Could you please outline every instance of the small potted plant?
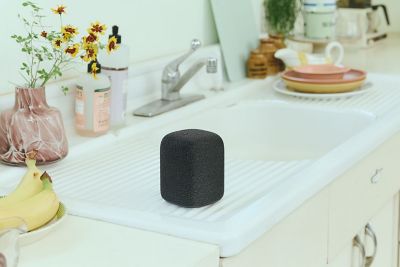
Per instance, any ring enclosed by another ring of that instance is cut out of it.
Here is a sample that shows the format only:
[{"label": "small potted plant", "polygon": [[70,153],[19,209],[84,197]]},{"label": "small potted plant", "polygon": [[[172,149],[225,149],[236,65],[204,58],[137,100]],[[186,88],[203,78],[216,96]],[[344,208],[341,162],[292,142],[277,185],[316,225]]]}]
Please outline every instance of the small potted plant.
[{"label": "small potted plant", "polygon": [[300,11],[300,0],[264,0],[265,13],[268,31],[269,35],[286,37],[293,29],[298,15]]},{"label": "small potted plant", "polygon": [[[92,23],[82,38],[78,37],[78,29],[72,25],[63,24],[63,16],[67,8],[61,5],[53,8],[52,12],[60,18],[60,25],[58,30],[53,30],[49,27],[44,25],[43,21],[46,16],[42,14],[42,8],[30,1],[24,1],[21,6],[28,9],[31,16],[28,18],[18,15],[27,32],[23,35],[16,35],[11,36],[21,48],[22,52],[26,55],[26,61],[22,62],[19,72],[25,83],[16,85],[15,92],[15,104],[13,108],[3,111],[0,115],[0,160],[4,163],[12,165],[20,165],[24,163],[26,153],[33,150],[37,150],[37,164],[44,164],[57,161],[65,157],[68,152],[68,144],[60,111],[56,107],[51,107],[46,103],[45,87],[48,82],[63,75],[63,71],[70,67],[73,62],[78,59],[88,62],[97,58],[98,49],[105,47],[100,44],[100,37],[106,32],[106,26],[98,22]],[[117,48],[116,41],[111,38],[107,46],[109,51]]]}]

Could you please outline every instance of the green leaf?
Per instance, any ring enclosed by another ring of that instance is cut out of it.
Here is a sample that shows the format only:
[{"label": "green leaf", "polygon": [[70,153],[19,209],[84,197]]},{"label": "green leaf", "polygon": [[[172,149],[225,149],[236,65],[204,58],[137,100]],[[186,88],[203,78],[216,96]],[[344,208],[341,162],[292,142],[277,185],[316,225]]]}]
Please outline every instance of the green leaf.
[{"label": "green leaf", "polygon": [[268,23],[269,29],[275,34],[284,34],[284,35],[288,34],[293,30],[296,19],[300,12],[300,6],[297,0],[264,0],[264,4],[266,19]]},{"label": "green leaf", "polygon": [[61,89],[64,95],[66,96],[69,91],[69,87],[65,86],[61,86]]}]

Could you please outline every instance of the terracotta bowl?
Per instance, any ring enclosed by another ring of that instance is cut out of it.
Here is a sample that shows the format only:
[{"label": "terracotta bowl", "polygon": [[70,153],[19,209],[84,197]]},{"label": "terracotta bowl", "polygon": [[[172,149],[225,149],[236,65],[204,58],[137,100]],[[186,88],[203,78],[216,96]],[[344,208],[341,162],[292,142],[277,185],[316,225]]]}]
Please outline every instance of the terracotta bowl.
[{"label": "terracotta bowl", "polygon": [[320,65],[306,65],[297,67],[293,69],[295,75],[299,78],[305,79],[328,80],[342,79],[345,73],[349,72],[351,68],[341,67],[331,64],[322,64]]}]

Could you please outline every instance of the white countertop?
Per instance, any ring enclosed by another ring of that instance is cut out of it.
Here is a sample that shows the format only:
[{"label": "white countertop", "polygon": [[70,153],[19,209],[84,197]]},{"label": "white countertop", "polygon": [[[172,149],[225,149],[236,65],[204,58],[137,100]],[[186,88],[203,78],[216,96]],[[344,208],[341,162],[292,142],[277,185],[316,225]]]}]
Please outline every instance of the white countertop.
[{"label": "white countertop", "polygon": [[148,267],[152,266],[179,267],[193,267],[218,266],[219,251],[217,246],[195,242],[154,233],[134,229],[98,221],[81,218],[69,215],[57,230],[36,243],[22,247],[19,266],[26,267],[48,266],[53,267],[89,266],[104,267],[117,266]]},{"label": "white countertop", "polygon": [[[219,252],[216,246],[191,241],[115,225],[107,223],[70,216],[66,222],[56,231],[44,239],[37,243],[22,248],[21,253],[20,266],[75,266],[193,266],[213,254],[212,258],[218,258]],[[349,51],[344,63],[352,67],[361,68],[369,71],[392,74],[400,74],[400,65],[397,61],[400,56],[400,35],[393,35],[389,39],[378,43],[375,47],[358,51]],[[201,266],[218,266],[218,262],[214,262],[209,265],[204,264]]]},{"label": "white countertop", "polygon": [[349,66],[355,68],[367,70],[368,72],[372,72],[388,74],[400,74],[400,66],[399,62],[400,56],[400,33],[389,33],[389,38],[376,43],[372,48],[368,48],[359,50],[350,49],[345,51],[344,65]]}]

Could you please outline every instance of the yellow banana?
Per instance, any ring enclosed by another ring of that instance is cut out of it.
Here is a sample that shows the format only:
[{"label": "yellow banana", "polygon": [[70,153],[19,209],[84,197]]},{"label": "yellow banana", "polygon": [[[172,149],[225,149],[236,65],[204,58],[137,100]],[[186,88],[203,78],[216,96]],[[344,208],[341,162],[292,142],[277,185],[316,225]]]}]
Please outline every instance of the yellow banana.
[{"label": "yellow banana", "polygon": [[36,166],[36,162],[35,158],[37,153],[38,152],[34,151],[27,154],[26,163],[28,169],[21,181],[15,190],[7,196],[0,198],[0,208],[6,207],[17,203],[21,201],[31,197],[36,194],[42,190],[42,182],[40,179],[42,172]]},{"label": "yellow banana", "polygon": [[53,189],[51,179],[45,171],[41,178],[43,183],[41,191],[37,194],[29,198],[22,201],[11,206],[0,208],[0,230],[7,228],[16,227],[16,225],[13,225],[13,221],[7,220],[9,218],[21,218],[26,224],[28,231],[33,230],[42,226],[51,220],[56,214],[59,207],[59,201]]}]

